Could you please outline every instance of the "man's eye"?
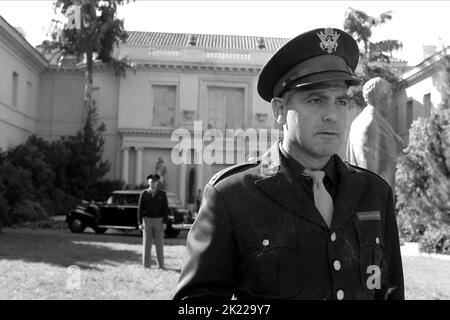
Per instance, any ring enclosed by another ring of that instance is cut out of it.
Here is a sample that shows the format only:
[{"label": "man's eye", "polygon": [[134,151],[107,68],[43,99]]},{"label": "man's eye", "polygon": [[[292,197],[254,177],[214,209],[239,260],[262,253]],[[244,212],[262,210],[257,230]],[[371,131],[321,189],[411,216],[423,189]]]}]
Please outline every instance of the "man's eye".
[{"label": "man's eye", "polygon": [[338,103],[340,106],[348,106],[348,100],[339,100]]},{"label": "man's eye", "polygon": [[321,99],[319,98],[311,98],[313,99],[309,99],[308,102],[312,104],[317,104],[321,103]]}]

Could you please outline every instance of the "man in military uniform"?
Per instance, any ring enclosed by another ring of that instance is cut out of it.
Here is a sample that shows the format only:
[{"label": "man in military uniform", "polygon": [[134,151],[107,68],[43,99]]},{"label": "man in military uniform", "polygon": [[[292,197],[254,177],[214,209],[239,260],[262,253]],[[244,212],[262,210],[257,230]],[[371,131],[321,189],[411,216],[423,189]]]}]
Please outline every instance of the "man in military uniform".
[{"label": "man in military uniform", "polygon": [[372,172],[345,163],[335,154],[344,136],[348,100],[347,91],[349,86],[361,83],[353,73],[358,63],[359,53],[357,44],[351,36],[338,29],[325,28],[306,32],[291,40],[276,52],[261,70],[258,80],[258,92],[263,99],[271,103],[276,120],[283,125],[283,140],[272,146],[260,159],[226,169],[212,178],[205,188],[200,212],[187,238],[187,255],[174,298],[249,299],[267,298],[280,299],[404,299],[403,275],[397,227],[394,211],[392,190],[384,180]]},{"label": "man in military uniform", "polygon": [[151,268],[151,251],[153,238],[155,238],[155,243],[158,266],[160,269],[164,269],[164,232],[167,223],[169,211],[167,196],[165,192],[159,189],[160,177],[158,174],[151,174],[147,176],[148,188],[141,191],[138,203],[138,222],[139,228],[143,233],[143,248],[142,261],[144,268]]}]

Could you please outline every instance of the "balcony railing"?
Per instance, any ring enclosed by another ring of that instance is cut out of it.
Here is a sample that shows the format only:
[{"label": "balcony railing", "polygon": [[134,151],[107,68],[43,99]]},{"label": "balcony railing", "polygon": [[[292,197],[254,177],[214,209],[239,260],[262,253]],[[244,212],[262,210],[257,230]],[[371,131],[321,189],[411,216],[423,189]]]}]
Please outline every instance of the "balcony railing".
[{"label": "balcony railing", "polygon": [[222,50],[214,48],[182,48],[154,47],[145,47],[127,46],[125,45],[120,48],[120,52],[116,52],[116,56],[128,56],[131,61],[169,61],[180,62],[219,63],[246,64],[262,66],[272,54],[272,52],[268,50],[241,50],[237,49],[231,50]]},{"label": "balcony railing", "polygon": [[205,52],[206,58],[206,60],[211,61],[211,60],[215,61],[216,60],[237,61],[241,61],[250,62],[252,57],[250,53],[248,52],[231,52],[211,51],[207,51]]}]

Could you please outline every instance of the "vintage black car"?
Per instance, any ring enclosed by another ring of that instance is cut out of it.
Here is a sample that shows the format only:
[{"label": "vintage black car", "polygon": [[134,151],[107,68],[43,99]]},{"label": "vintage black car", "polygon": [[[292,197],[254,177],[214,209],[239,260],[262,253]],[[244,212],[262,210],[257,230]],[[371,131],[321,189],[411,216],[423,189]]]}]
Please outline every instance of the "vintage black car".
[{"label": "vintage black car", "polygon": [[[76,233],[83,232],[87,227],[91,227],[96,233],[104,233],[108,229],[135,230],[139,229],[137,217],[138,201],[141,190],[120,190],[112,193],[105,202],[89,202],[85,201],[74,210],[70,211],[66,216],[66,221],[70,230]],[[170,238],[177,237],[181,230],[188,230],[193,222],[194,218],[191,212],[185,208],[175,194],[167,193],[168,202],[170,211],[169,218],[165,232],[165,235]]]}]

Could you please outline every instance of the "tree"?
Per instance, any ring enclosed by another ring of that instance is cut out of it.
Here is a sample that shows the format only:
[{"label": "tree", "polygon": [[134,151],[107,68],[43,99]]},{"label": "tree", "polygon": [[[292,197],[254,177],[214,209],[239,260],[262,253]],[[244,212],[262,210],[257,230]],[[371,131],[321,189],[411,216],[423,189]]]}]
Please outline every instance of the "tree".
[{"label": "tree", "polygon": [[96,127],[97,121],[96,107],[94,106],[89,109],[83,128],[78,131],[76,135],[62,137],[62,143],[67,149],[69,154],[70,160],[67,164],[65,172],[66,189],[70,194],[80,198],[89,197],[91,188],[109,171],[110,165],[109,161],[103,161],[102,157],[105,141],[102,134],[107,129],[103,123]]},{"label": "tree", "polygon": [[[392,52],[401,48],[403,44],[397,40],[386,40],[375,42],[371,41],[373,29],[380,25],[389,22],[393,17],[393,13],[389,11],[383,13],[377,17],[373,17],[360,10],[350,8],[345,12],[344,30],[353,36],[359,44],[360,50],[360,61],[362,68],[362,73],[357,75],[365,82],[371,78],[376,77],[384,78],[392,84],[399,80],[394,70],[390,65],[393,59]],[[362,95],[362,85],[352,89],[351,95],[360,107],[365,105]]]},{"label": "tree", "polygon": [[114,47],[127,38],[127,34],[123,26],[123,20],[117,19],[117,7],[126,3],[122,0],[58,0],[54,2],[54,11],[66,14],[71,7],[75,5],[80,5],[80,29],[63,27],[61,21],[54,21],[55,25],[50,35],[51,40],[47,40],[42,43],[43,48],[48,52],[55,52],[62,57],[69,55],[77,57],[79,61],[84,57],[86,61],[86,84],[84,100],[86,112],[92,107],[92,94],[94,54],[103,62],[112,65],[116,71],[116,75],[124,75],[124,68],[127,66],[133,66],[125,59],[117,60],[111,56]]},{"label": "tree", "polygon": [[344,30],[353,36],[362,48],[360,55],[362,65],[364,69],[363,76],[371,78],[374,67],[369,63],[374,62],[382,62],[389,64],[393,60],[392,52],[401,48],[402,48],[402,43],[397,40],[385,40],[377,42],[371,42],[373,28],[392,20],[392,11],[388,11],[382,14],[378,17],[373,17],[366,14],[365,12],[351,8],[350,8],[345,12]]},{"label": "tree", "polygon": [[[115,59],[112,55],[113,49],[128,37],[123,25],[123,20],[117,19],[117,7],[131,1],[117,0],[58,0],[53,3],[55,12],[66,14],[74,8],[78,8],[80,15],[76,16],[78,28],[64,27],[62,22],[54,20],[54,27],[50,35],[51,40],[43,42],[42,47],[48,52],[57,54],[62,58],[69,56],[76,57],[77,61],[85,60],[86,66],[86,83],[84,100],[85,112],[84,127],[76,135],[64,137],[60,141],[65,148],[60,148],[56,145],[50,146],[48,159],[55,170],[55,182],[63,191],[80,198],[90,196],[90,189],[109,171],[110,163],[100,160],[103,152],[104,140],[101,135],[105,130],[105,124],[96,127],[96,108],[91,98],[92,93],[94,58],[110,65],[114,68],[116,76],[125,76],[125,68],[134,66],[126,59]],[[60,161],[67,156],[69,157],[69,161]]]}]

